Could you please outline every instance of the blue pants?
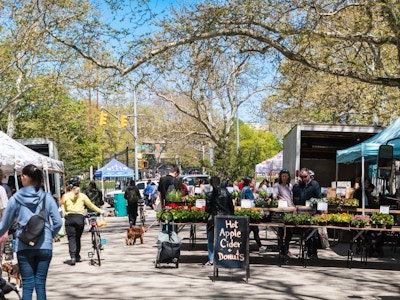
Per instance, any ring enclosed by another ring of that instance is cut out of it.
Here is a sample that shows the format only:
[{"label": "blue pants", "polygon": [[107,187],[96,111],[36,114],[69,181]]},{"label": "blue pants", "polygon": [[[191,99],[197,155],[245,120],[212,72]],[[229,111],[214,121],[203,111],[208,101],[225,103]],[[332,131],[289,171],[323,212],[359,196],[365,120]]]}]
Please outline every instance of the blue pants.
[{"label": "blue pants", "polygon": [[214,260],[214,228],[211,228],[213,229],[207,232],[208,248],[208,254],[209,262],[213,262]]},{"label": "blue pants", "polygon": [[31,300],[34,288],[36,291],[36,300],[46,300],[46,280],[49,267],[52,256],[52,250],[48,249],[30,249],[28,250],[22,250],[18,251],[17,256],[18,261],[23,285],[23,289],[22,300]]}]

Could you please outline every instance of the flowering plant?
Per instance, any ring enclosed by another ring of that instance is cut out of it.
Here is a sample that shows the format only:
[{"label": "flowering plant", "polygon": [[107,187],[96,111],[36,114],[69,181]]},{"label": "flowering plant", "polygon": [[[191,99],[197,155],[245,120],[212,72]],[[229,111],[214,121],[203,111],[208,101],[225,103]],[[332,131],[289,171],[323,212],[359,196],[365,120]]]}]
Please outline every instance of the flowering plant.
[{"label": "flowering plant", "polygon": [[328,199],[326,198],[310,198],[310,200],[309,200],[311,204],[315,205],[321,202],[322,203],[328,203]]},{"label": "flowering plant", "polygon": [[254,201],[255,207],[266,207],[270,205],[271,199],[267,198],[266,199],[264,198],[258,198],[260,199],[255,199]]},{"label": "flowering plant", "polygon": [[354,215],[352,220],[351,221],[351,226],[363,228],[362,227],[368,226],[370,223],[370,216],[368,215]]}]

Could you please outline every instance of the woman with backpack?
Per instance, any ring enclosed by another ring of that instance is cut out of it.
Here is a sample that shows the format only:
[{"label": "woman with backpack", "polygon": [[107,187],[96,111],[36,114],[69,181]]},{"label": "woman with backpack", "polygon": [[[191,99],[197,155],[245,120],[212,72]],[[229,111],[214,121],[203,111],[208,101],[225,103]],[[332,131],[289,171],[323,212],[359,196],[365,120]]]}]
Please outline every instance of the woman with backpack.
[{"label": "woman with backpack", "polygon": [[128,183],[127,189],[126,190],[124,194],[124,198],[128,201],[127,210],[129,222],[133,224],[131,225],[136,225],[137,214],[138,208],[138,202],[140,198],[141,197],[140,192],[136,185],[134,180],[132,178]]},{"label": "woman with backpack", "polygon": [[[22,171],[21,179],[23,187],[10,198],[2,220],[0,223],[0,242],[7,241],[7,231],[12,225],[15,219],[18,223],[20,228],[16,230],[17,239],[24,227],[34,214],[38,214],[45,202],[45,214],[46,218],[44,230],[37,242],[33,246],[25,244],[19,239],[16,244],[17,257],[23,284],[23,291],[22,300],[32,300],[33,290],[36,289],[36,299],[41,300],[46,300],[46,281],[48,270],[52,256],[52,247],[53,239],[59,231],[62,225],[62,221],[55,201],[51,194],[44,192],[43,187],[44,178],[43,172],[31,164],[24,167]],[[49,219],[53,220],[51,225]]]}]

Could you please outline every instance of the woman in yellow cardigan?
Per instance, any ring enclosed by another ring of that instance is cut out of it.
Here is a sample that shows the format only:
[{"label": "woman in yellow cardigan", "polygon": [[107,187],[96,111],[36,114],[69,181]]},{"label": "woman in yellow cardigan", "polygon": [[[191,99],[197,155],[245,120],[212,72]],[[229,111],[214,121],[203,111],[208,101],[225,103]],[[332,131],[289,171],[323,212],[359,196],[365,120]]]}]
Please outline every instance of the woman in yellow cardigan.
[{"label": "woman in yellow cardigan", "polygon": [[85,219],[84,212],[85,207],[86,207],[100,214],[103,214],[103,211],[92,203],[88,197],[84,194],[80,192],[79,186],[73,186],[73,193],[67,193],[64,195],[63,202],[64,209],[66,214],[65,219],[65,226],[67,237],[68,235],[69,253],[71,258],[70,265],[75,265],[76,262],[80,262],[81,260],[80,252],[81,248],[81,238],[84,228],[84,217]]}]

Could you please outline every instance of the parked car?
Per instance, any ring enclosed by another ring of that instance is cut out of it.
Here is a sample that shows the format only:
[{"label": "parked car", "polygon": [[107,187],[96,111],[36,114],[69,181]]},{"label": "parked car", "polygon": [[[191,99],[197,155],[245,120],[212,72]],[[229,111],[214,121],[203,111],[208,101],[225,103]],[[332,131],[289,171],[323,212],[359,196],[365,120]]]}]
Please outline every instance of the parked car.
[{"label": "parked car", "polygon": [[204,187],[206,191],[207,192],[211,190],[210,182],[210,178],[212,178],[208,175],[200,174],[192,174],[190,175],[181,175],[178,177],[182,178],[184,183],[188,186],[190,195],[191,194],[196,193],[196,191],[194,191],[194,184],[196,180],[201,179],[204,181]]}]

